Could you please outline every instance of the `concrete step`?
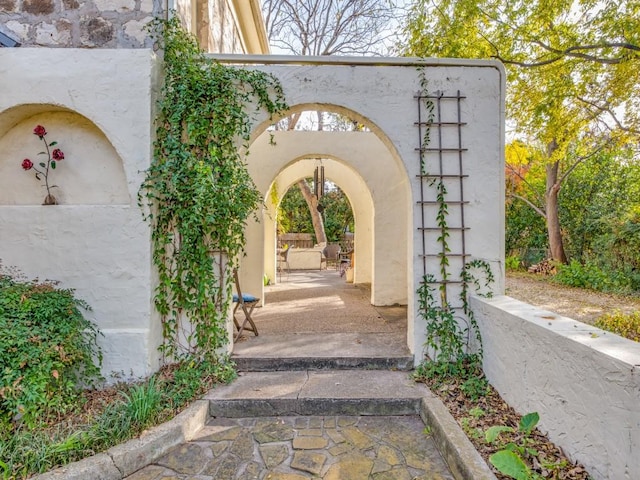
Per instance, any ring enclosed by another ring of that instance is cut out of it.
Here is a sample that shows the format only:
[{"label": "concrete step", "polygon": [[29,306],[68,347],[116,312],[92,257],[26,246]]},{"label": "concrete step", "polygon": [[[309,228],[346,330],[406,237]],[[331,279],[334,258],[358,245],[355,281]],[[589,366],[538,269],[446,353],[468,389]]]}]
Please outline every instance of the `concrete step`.
[{"label": "concrete step", "polygon": [[231,384],[213,389],[205,398],[209,403],[211,417],[244,417],[310,415],[412,415],[420,413],[422,397],[433,396],[424,385],[414,383],[406,372],[383,370],[312,370],[306,371],[252,372],[243,373]]},{"label": "concrete step", "polygon": [[413,368],[413,357],[382,358],[378,357],[299,357],[283,358],[257,357],[249,358],[232,356],[232,360],[236,363],[238,371],[245,372],[264,372],[285,371],[357,369],[393,370],[408,371]]},{"label": "concrete step", "polygon": [[403,333],[368,333],[314,334],[294,333],[296,334],[250,336],[235,345],[231,358],[236,364],[239,371],[252,372],[289,371],[335,369],[348,369],[409,370],[413,368],[413,357],[406,346],[406,339]]}]

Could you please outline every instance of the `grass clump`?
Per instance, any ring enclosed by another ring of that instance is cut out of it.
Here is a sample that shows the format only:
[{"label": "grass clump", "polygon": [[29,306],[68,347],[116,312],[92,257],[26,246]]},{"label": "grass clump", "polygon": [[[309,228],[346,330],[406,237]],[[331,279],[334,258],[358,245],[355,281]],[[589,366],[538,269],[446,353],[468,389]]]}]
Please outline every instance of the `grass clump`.
[{"label": "grass clump", "polygon": [[633,341],[640,342],[640,311],[636,311],[630,314],[626,314],[617,310],[616,312],[609,314],[605,314],[598,318],[595,323],[596,327],[615,333]]},{"label": "grass clump", "polygon": [[121,384],[103,391],[84,391],[80,402],[85,408],[55,423],[40,423],[31,428],[23,424],[14,428],[10,434],[4,430],[0,435],[0,479],[24,479],[34,474],[43,472],[95,454],[140,435],[143,430],[168,420],[190,403],[218,383],[231,381],[235,375],[232,364],[226,359],[195,359],[189,358],[165,367],[145,381],[134,384]]}]

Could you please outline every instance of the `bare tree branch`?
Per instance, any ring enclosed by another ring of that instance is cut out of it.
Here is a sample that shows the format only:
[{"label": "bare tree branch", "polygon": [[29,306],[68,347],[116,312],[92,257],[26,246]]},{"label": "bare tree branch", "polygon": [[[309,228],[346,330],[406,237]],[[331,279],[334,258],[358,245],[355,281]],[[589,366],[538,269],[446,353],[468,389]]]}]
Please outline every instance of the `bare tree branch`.
[{"label": "bare tree branch", "polygon": [[536,196],[538,201],[542,203],[543,201],[543,197],[542,199],[538,193],[537,193],[535,188],[527,181],[525,177],[521,175],[518,171],[513,168],[513,166],[508,163],[505,163],[507,167],[511,172],[515,175],[529,188],[532,193],[532,194]]},{"label": "bare tree branch", "polygon": [[534,204],[529,200],[526,198],[516,194],[512,193],[511,192],[508,196],[508,197],[517,199],[522,201],[529,206],[546,220],[547,217],[546,212]]},{"label": "bare tree branch", "polygon": [[617,117],[616,113],[607,105],[601,105],[594,102],[581,97],[575,97],[580,101],[586,104],[595,108],[601,112],[607,113],[611,118],[620,130],[633,134],[640,135],[640,130],[639,130],[624,126],[621,121]]},{"label": "bare tree branch", "polygon": [[273,46],[297,55],[346,55],[379,54],[383,51],[383,42],[394,34],[389,27],[396,14],[393,3],[389,0],[263,0],[263,6],[265,19],[270,40]]},{"label": "bare tree branch", "polygon": [[557,183],[561,185],[577,166],[596,155],[604,149],[609,142],[605,142],[605,143],[601,145],[596,148],[590,153],[586,155],[582,156],[575,160],[571,166],[566,170],[560,178]]},{"label": "bare tree branch", "polygon": [[[532,40],[533,43],[554,54],[554,56],[545,60],[529,62],[518,61],[505,58],[501,56],[497,47],[493,43],[489,42],[496,51],[496,55],[492,56],[505,64],[514,65],[526,68],[533,68],[548,65],[564,59],[567,57],[577,58],[592,62],[611,65],[617,65],[633,60],[640,61],[640,55],[636,54],[629,55],[629,52],[640,52],[640,46],[629,43],[613,42],[607,42],[597,45],[577,45],[569,47],[565,49],[557,49],[539,40]],[[611,57],[592,55],[582,52],[607,48],[613,48],[629,51],[616,57]]]}]

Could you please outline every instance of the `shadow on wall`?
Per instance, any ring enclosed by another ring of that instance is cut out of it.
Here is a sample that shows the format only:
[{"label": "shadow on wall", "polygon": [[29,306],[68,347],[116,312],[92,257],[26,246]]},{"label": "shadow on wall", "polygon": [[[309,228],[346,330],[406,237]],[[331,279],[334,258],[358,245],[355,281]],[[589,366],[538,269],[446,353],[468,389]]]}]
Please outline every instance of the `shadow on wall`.
[{"label": "shadow on wall", "polygon": [[0,205],[41,205],[47,195],[44,178],[36,179],[34,168],[25,172],[21,165],[24,159],[30,159],[36,168],[41,169],[40,162],[47,163],[47,155],[39,154],[45,150],[44,142],[33,132],[37,125],[45,126],[47,133],[45,139],[47,143],[58,142],[49,149],[58,148],[64,152],[64,159],[57,162],[56,169],[49,172],[49,184],[56,186],[50,190],[61,205],[127,205],[131,203],[122,160],[108,139],[97,126],[85,117],[75,112],[50,105],[23,105],[0,113]]}]

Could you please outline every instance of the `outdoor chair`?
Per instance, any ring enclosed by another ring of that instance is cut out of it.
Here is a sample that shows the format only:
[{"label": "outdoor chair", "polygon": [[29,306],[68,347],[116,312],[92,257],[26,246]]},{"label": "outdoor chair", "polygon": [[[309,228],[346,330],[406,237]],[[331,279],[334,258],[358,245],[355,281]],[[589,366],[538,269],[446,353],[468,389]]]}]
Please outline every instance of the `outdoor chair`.
[{"label": "outdoor chair", "polygon": [[328,270],[330,262],[337,270],[339,267],[339,257],[341,248],[339,244],[329,244],[323,249],[322,254],[323,256],[321,262],[326,264],[326,267]]},{"label": "outdoor chair", "polygon": [[345,252],[341,252],[339,255],[339,271],[341,277],[345,275],[347,269],[351,267],[352,261],[352,257],[354,250],[352,249]]},{"label": "outdoor chair", "polygon": [[277,270],[280,275],[281,280],[281,273],[286,265],[286,270],[288,275],[290,272],[289,259],[288,261],[289,253],[291,248],[288,244],[285,249],[278,249],[277,254],[278,255],[277,260]]},{"label": "outdoor chair", "polygon": [[[258,337],[258,330],[251,316],[253,311],[259,300],[258,298],[250,294],[244,293],[243,295],[240,285],[237,269],[234,269],[233,272],[236,290],[237,293],[233,294],[233,303],[235,303],[233,311],[233,318],[237,333],[233,341],[237,341],[245,330],[253,332]],[[244,315],[244,319],[241,324],[236,316],[236,314],[240,308]]]}]

